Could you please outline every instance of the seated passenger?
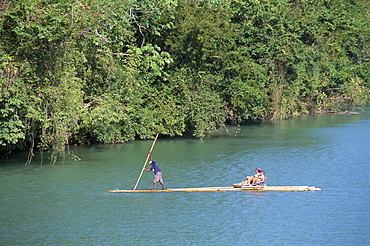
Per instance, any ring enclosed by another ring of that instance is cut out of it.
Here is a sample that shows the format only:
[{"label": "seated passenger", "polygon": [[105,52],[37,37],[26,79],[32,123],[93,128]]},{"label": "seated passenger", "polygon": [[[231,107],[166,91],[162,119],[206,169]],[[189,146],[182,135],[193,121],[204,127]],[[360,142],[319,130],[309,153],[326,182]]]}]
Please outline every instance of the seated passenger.
[{"label": "seated passenger", "polygon": [[256,173],[254,176],[247,176],[246,178],[248,186],[249,185],[254,185],[256,183],[263,182],[264,180],[264,171],[263,171],[259,168],[257,168],[255,169]]},{"label": "seated passenger", "polygon": [[257,168],[255,169],[256,173],[254,176],[247,176],[246,179],[248,184],[252,184],[252,180],[255,178],[259,178],[258,177],[260,174],[261,169],[259,168]]},{"label": "seated passenger", "polygon": [[264,184],[265,182],[265,178],[267,178],[263,175],[265,175],[265,171],[261,170],[258,177],[254,177],[252,180],[252,185]]}]

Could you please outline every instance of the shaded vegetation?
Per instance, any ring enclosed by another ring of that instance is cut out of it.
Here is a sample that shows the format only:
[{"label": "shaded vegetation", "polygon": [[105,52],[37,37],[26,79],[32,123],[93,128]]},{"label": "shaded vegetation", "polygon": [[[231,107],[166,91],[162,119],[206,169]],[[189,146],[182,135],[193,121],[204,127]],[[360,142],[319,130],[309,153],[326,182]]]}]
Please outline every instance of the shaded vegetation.
[{"label": "shaded vegetation", "polygon": [[249,0],[197,0],[122,1],[90,0],[71,1],[65,0],[4,0],[0,5],[0,148],[7,154],[16,149],[28,149],[29,155],[27,163],[31,162],[34,150],[52,150],[53,162],[68,145],[94,142],[105,143],[120,143],[131,140],[151,138],[158,132],[163,135],[174,136],[190,131],[197,137],[203,138],[209,130],[228,124],[237,124],[247,120],[279,120],[304,113],[336,111],[365,105],[369,100],[370,76],[369,48],[370,42],[370,3],[364,0]]}]

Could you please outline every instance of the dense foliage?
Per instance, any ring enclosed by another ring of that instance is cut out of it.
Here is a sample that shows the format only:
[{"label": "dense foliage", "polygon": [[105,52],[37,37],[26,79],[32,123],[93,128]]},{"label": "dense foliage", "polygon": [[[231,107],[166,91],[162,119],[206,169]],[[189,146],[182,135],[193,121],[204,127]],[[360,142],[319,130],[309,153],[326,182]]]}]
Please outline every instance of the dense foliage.
[{"label": "dense foliage", "polygon": [[361,106],[369,101],[370,75],[369,47],[370,43],[370,3],[366,0],[145,0],[140,1],[126,0],[116,1],[98,0],[3,0],[0,7],[0,147],[8,153],[15,149],[28,149],[30,163],[34,149],[46,150],[53,149],[53,159],[70,144],[95,142],[108,143],[119,143],[140,138],[150,138],[158,132],[170,136],[180,135],[189,130],[197,137],[203,138],[209,130],[227,123],[234,124],[253,119],[275,120],[310,112],[332,110],[341,110],[345,107]]}]

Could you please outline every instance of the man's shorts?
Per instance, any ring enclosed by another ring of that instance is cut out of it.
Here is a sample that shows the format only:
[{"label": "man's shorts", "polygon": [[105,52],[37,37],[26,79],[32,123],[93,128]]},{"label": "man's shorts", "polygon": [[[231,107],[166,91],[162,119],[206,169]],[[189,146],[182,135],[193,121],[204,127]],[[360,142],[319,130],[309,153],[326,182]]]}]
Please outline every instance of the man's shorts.
[{"label": "man's shorts", "polygon": [[158,182],[162,184],[164,184],[162,176],[162,173],[161,172],[157,172],[154,177],[153,183],[158,183]]}]

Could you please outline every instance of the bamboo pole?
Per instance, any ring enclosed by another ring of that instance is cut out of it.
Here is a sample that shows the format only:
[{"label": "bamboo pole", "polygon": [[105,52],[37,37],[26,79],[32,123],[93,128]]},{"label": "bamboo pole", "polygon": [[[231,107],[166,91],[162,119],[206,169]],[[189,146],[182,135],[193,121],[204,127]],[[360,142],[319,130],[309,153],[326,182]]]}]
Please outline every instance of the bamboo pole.
[{"label": "bamboo pole", "polygon": [[136,183],[133,189],[134,190],[136,190],[138,184],[140,180],[144,170],[146,164],[148,160],[153,149],[157,139],[159,135],[159,134],[158,132],[154,140],[149,152],[145,161],[143,167]]}]

